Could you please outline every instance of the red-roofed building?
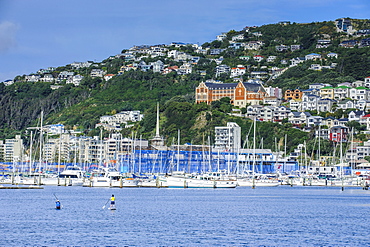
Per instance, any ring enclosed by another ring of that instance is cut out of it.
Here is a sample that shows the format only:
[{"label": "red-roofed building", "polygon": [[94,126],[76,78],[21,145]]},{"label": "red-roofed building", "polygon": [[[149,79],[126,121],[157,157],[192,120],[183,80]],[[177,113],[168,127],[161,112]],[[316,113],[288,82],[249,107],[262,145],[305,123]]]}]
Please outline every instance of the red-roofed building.
[{"label": "red-roofed building", "polygon": [[242,65],[238,65],[237,67],[231,68],[231,72],[230,76],[231,78],[234,77],[240,76],[245,74],[246,72],[246,67],[245,67]]},{"label": "red-roofed building", "polygon": [[252,57],[254,58],[253,59],[258,62],[260,62],[265,58],[261,55],[256,55]]},{"label": "red-roofed building", "polygon": [[113,74],[108,74],[104,75],[105,82],[106,81],[110,80],[113,76],[116,76]]},{"label": "red-roofed building", "polygon": [[173,72],[177,72],[179,69],[179,67],[178,66],[172,66],[164,68],[163,72],[161,73],[166,74]]}]

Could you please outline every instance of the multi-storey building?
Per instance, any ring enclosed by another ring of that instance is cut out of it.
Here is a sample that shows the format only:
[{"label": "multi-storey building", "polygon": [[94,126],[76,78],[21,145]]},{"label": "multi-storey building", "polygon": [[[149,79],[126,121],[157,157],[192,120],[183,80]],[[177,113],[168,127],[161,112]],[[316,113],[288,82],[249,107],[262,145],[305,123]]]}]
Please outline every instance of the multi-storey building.
[{"label": "multi-storey building", "polygon": [[339,86],[335,88],[334,89],[334,99],[337,100],[343,100],[347,98],[348,98],[349,92],[349,91],[351,88],[347,86]]},{"label": "multi-storey building", "polygon": [[238,150],[241,146],[241,130],[240,126],[236,123],[232,122],[228,122],[226,126],[219,127],[215,127],[215,148],[219,149],[230,150]]},{"label": "multi-storey building", "polygon": [[200,103],[204,102],[210,104],[214,101],[220,100],[221,98],[228,97],[232,100],[230,103],[236,106],[242,107],[246,107],[247,104],[259,104],[264,98],[267,94],[261,84],[255,82],[249,83],[250,82],[227,83],[221,83],[201,82],[196,89],[196,103]]},{"label": "multi-storey building", "polygon": [[317,110],[318,102],[320,98],[321,97],[311,94],[304,94],[302,97],[301,108],[300,110],[304,111],[308,110],[310,111]]},{"label": "multi-storey building", "polygon": [[4,145],[4,161],[7,162],[14,162],[19,161],[22,159],[23,153],[23,140],[22,140],[20,135],[16,135],[15,139],[6,139]]},{"label": "multi-storey building", "polygon": [[263,121],[267,121],[280,122],[284,119],[288,118],[289,113],[291,112],[290,108],[283,106],[274,107],[270,106],[254,105],[250,105],[249,107],[248,105],[246,112],[245,117],[253,119],[255,118],[260,120]]},{"label": "multi-storey building", "polygon": [[298,89],[293,90],[287,89],[289,90],[286,90],[284,94],[284,98],[285,100],[298,99],[302,99],[303,92],[302,91]]},{"label": "multi-storey building", "polygon": [[326,87],[320,88],[320,97],[323,98],[334,99],[334,88],[330,86],[328,86]]},{"label": "multi-storey building", "polygon": [[332,126],[334,127],[330,128],[329,139],[330,140],[334,142],[347,142],[348,131],[348,127],[342,126]]},{"label": "multi-storey building", "polygon": [[366,100],[368,99],[368,95],[369,89],[365,87],[361,86],[360,87],[352,88],[349,91],[349,98],[350,98],[354,100],[362,100],[362,99]]}]

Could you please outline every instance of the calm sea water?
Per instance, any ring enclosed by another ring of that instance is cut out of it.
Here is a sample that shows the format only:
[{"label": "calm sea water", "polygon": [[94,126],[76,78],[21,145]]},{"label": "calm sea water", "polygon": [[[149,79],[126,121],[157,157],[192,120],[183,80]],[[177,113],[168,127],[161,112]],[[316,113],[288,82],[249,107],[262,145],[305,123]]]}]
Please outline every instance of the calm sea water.
[{"label": "calm sea water", "polygon": [[[341,190],[340,188],[312,187],[239,188],[233,189],[212,189],[114,188],[56,187],[50,186],[43,189],[27,190],[0,190],[0,246],[158,246],[370,246],[369,230],[370,214],[370,192],[357,188]],[[117,211],[112,211],[102,208],[112,194],[116,196]],[[55,210],[54,193],[62,201],[63,210]]]}]

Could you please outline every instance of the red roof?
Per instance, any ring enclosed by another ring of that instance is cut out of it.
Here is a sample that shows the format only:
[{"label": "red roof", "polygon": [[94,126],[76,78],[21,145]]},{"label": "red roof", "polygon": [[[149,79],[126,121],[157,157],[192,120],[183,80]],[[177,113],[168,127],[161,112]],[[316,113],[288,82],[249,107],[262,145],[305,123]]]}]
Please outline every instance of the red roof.
[{"label": "red roof", "polygon": [[370,114],[366,114],[368,115],[364,115],[363,118],[369,118],[370,116]]}]

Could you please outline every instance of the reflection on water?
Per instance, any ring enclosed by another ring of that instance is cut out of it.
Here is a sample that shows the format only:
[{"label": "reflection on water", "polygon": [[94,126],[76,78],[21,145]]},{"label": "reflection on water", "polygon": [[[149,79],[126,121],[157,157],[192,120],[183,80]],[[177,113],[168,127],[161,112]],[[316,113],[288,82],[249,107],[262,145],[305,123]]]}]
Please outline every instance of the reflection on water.
[{"label": "reflection on water", "polygon": [[[338,188],[316,187],[288,187],[217,189],[184,189],[130,188],[120,189],[73,187],[54,187],[50,186],[40,190],[0,190],[0,223],[1,237],[0,242],[2,246],[16,246],[33,245],[58,246],[75,245],[88,246],[127,245],[146,246],[150,245],[165,246],[231,245],[236,246],[246,245],[251,246],[363,246],[369,243],[367,231],[369,219],[370,191],[364,191],[359,188],[342,190]],[[102,208],[113,193],[116,198],[117,211],[107,210],[108,206]],[[55,210],[54,192],[63,204],[63,210]]]}]

